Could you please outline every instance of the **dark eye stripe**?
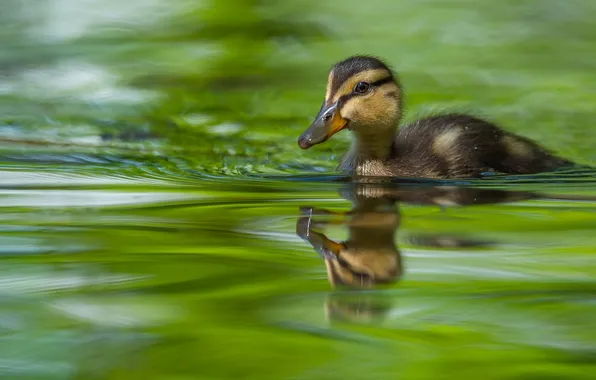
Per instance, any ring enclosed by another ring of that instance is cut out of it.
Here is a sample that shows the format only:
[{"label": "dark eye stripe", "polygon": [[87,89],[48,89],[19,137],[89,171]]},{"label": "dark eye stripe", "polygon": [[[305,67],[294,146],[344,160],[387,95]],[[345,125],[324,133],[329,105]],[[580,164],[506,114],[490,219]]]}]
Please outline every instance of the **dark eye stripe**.
[{"label": "dark eye stripe", "polygon": [[[360,96],[362,94],[350,92],[352,93],[350,93],[342,96],[338,99],[338,108],[341,108],[342,105],[346,103],[349,99],[356,96]],[[388,76],[388,77],[383,78],[374,82],[370,83],[371,87],[377,87],[382,85],[393,81],[394,80],[392,76]]]},{"label": "dark eye stripe", "polygon": [[374,86],[379,86],[393,81],[393,77],[389,76],[390,77],[386,77],[371,83],[373,87]]}]

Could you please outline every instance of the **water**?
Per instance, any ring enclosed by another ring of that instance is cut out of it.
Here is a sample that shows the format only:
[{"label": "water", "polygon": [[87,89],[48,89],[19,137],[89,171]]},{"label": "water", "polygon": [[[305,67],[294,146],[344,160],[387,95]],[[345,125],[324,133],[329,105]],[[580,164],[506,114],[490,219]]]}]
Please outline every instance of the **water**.
[{"label": "water", "polygon": [[[592,128],[594,95],[594,4],[589,1],[390,1],[312,3],[298,1],[282,5],[248,0],[139,2],[53,0],[7,1],[0,16],[0,255],[0,376],[9,379],[339,379],[452,379],[593,379],[596,350],[595,291],[596,208],[593,170],[585,169],[531,176],[494,176],[472,181],[423,181],[405,178],[383,186],[350,183],[332,171],[349,138],[348,133],[303,153],[295,140],[318,110],[331,62],[361,52],[382,55],[398,70],[407,90],[408,118],[443,109],[470,111],[488,117],[582,164],[595,163]],[[373,277],[389,282],[374,285]]]}]

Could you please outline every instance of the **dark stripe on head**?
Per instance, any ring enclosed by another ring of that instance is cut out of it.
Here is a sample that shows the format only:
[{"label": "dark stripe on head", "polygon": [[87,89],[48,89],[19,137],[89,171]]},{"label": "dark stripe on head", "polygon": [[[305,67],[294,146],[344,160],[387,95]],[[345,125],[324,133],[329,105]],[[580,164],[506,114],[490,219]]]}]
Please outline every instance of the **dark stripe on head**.
[{"label": "dark stripe on head", "polygon": [[392,72],[390,68],[378,58],[370,56],[353,56],[334,65],[333,70],[333,78],[331,90],[331,93],[335,93],[344,82],[354,75],[367,70],[384,69],[391,75]]},{"label": "dark stripe on head", "polygon": [[[351,93],[341,96],[338,100],[338,108],[342,109],[341,108],[347,101],[353,97],[359,96],[362,94],[360,94],[352,92]],[[388,76],[386,77],[381,79],[374,82],[370,83],[373,87],[378,87],[383,85],[387,83],[394,82],[394,80],[393,76]]]},{"label": "dark stripe on head", "polygon": [[394,80],[393,76],[390,76],[383,78],[372,83],[371,84],[372,86],[377,87],[387,83],[393,82]]}]

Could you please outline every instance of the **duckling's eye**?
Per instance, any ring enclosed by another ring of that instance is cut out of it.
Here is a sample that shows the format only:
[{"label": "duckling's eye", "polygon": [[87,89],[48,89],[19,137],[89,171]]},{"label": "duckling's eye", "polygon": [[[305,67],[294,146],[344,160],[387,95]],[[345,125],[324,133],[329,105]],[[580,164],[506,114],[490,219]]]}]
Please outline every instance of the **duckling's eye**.
[{"label": "duckling's eye", "polygon": [[369,91],[370,87],[370,84],[366,82],[360,82],[355,86],[353,91],[356,93],[363,94]]}]

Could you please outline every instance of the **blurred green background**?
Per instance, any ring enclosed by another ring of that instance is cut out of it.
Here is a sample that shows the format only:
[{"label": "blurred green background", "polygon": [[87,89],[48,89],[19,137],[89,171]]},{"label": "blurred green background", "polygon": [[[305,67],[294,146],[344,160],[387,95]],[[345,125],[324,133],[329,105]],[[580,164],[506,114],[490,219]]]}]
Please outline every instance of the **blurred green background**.
[{"label": "blurred green background", "polygon": [[[3,0],[0,22],[0,376],[12,379],[337,379],[453,379],[553,379],[593,379],[596,344],[594,313],[595,203],[545,200],[444,209],[432,206],[401,205],[402,222],[396,238],[405,260],[405,278],[393,286],[369,292],[333,291],[329,285],[322,260],[294,233],[298,207],[307,204],[346,212],[352,206],[338,195],[341,184],[331,182],[336,162],[350,141],[347,133],[305,152],[297,148],[296,139],[316,114],[324,95],[328,70],[334,62],[356,53],[382,56],[399,74],[406,90],[406,120],[444,110],[469,112],[496,122],[582,164],[595,162],[594,138],[596,2],[589,0],[332,1],[158,0]],[[593,196],[593,173],[554,175],[469,181],[472,186]],[[325,316],[325,308],[334,303],[349,305],[380,304],[381,319],[365,322],[353,315],[340,322]],[[436,248],[409,239],[416,235],[445,236],[491,242],[483,247]],[[345,228],[328,231],[336,240],[346,239]]]}]

